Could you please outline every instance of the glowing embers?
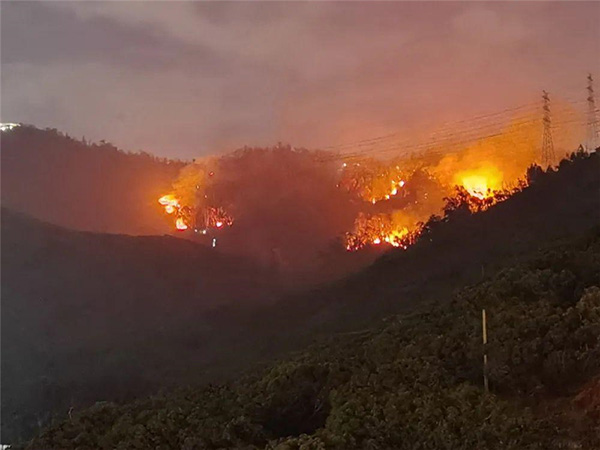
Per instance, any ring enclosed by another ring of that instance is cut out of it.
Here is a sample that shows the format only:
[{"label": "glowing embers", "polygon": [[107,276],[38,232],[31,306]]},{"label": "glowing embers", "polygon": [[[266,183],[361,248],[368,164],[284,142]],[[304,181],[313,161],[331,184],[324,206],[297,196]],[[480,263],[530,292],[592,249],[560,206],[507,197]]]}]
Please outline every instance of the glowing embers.
[{"label": "glowing embers", "polygon": [[188,225],[187,225],[182,217],[178,217],[176,220],[175,225],[177,230],[183,231],[188,229]]},{"label": "glowing embers", "polygon": [[189,226],[188,224],[190,221],[190,209],[186,207],[182,207],[179,200],[176,196],[172,194],[168,194],[161,197],[158,201],[163,207],[165,212],[169,215],[175,215],[175,228],[180,231],[188,230]]},{"label": "glowing embers", "polygon": [[[177,231],[184,231],[192,228],[196,232],[200,232],[205,235],[208,229],[221,229],[233,225],[233,218],[221,207],[213,207],[209,206],[201,208],[193,208],[186,205],[181,205],[180,201],[174,194],[169,194],[161,197],[158,201],[163,207],[166,214],[176,217],[174,224]],[[200,231],[199,226],[202,228]]]},{"label": "glowing embers", "polygon": [[384,201],[389,200],[400,193],[406,184],[404,180],[411,172],[401,171],[399,166],[395,165],[386,165],[380,162],[372,160],[364,160],[359,163],[344,163],[342,166],[342,173],[340,182],[338,186],[356,195],[364,200],[375,204],[380,201]]},{"label": "glowing embers", "polygon": [[171,214],[176,211],[179,206],[179,201],[174,195],[170,194],[169,195],[165,195],[158,200],[159,203],[165,207],[165,211],[169,214]]},{"label": "glowing embers", "polygon": [[207,207],[204,211],[204,218],[205,228],[214,228],[219,229],[233,225],[233,218],[221,207]]},{"label": "glowing embers", "polygon": [[484,195],[474,195],[462,186],[456,186],[455,191],[451,197],[447,197],[444,211],[446,215],[454,211],[464,208],[468,209],[471,213],[482,212],[499,203],[504,201],[516,193],[527,187],[527,182],[521,181],[517,187],[511,189],[487,190]]},{"label": "glowing embers", "polygon": [[345,234],[345,246],[348,251],[355,251],[369,245],[389,245],[395,247],[406,249],[413,244],[420,233],[422,226],[419,224],[413,224],[412,226],[401,219],[398,214],[384,214],[368,215],[361,212],[355,222],[353,231]]}]

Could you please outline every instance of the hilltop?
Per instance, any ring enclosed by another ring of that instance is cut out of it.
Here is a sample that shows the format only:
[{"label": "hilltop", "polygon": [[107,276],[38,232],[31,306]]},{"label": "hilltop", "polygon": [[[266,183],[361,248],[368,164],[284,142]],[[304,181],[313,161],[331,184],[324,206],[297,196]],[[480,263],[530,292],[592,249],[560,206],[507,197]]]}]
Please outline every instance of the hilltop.
[{"label": "hilltop", "polygon": [[144,234],[162,233],[169,228],[160,214],[156,201],[170,185],[185,164],[181,161],[158,158],[144,152],[126,152],[107,142],[92,143],[76,139],[54,129],[39,129],[32,126],[20,126],[2,133],[2,205],[54,224],[79,230],[113,233]]}]

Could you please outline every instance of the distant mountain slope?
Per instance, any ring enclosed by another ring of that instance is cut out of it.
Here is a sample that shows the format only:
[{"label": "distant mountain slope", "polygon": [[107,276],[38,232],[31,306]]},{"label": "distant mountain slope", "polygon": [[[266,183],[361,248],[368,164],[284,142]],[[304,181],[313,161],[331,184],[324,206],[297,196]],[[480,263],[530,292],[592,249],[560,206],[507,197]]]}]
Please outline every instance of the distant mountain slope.
[{"label": "distant mountain slope", "polygon": [[1,185],[2,205],[52,223],[79,230],[136,234],[153,234],[165,232],[168,228],[156,200],[168,189],[184,163],[154,157],[146,153],[126,153],[107,143],[89,144],[73,139],[54,130],[42,130],[29,126],[22,126],[2,133],[1,139]]},{"label": "distant mountain slope", "polygon": [[[153,367],[165,377],[161,360],[173,357],[190,358],[190,352],[199,353],[198,358],[211,358],[208,337],[219,333],[203,317],[207,310],[224,303],[259,302],[271,298],[273,283],[268,272],[245,261],[223,256],[202,245],[168,236],[139,237],[78,232],[47,224],[2,208],[2,408],[3,436],[10,436],[8,422],[29,411],[40,411],[99,395],[130,393],[144,389],[144,381],[153,377]],[[43,420],[43,415],[28,421]]]}]

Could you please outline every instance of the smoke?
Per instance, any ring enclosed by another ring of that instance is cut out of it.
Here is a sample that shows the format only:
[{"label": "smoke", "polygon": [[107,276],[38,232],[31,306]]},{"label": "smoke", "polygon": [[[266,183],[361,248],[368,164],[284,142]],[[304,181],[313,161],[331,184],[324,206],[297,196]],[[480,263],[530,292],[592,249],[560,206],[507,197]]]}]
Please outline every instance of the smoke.
[{"label": "smoke", "polygon": [[184,167],[181,171],[173,186],[174,195],[178,198],[181,204],[186,205],[205,206],[206,192],[210,185],[210,178],[216,164],[216,158],[204,158]]},{"label": "smoke", "polygon": [[[371,159],[351,163],[347,171],[348,179],[341,184],[374,206],[364,208],[354,224],[352,231],[346,234],[346,244],[348,249],[357,249],[369,244],[379,245],[386,242],[397,247],[404,247],[407,234],[419,231],[421,225],[432,216],[444,213],[445,198],[455,195],[455,187],[460,186],[469,195],[479,202],[494,195],[495,191],[508,191],[522,185],[528,166],[540,162],[540,141],[542,134],[542,123],[540,115],[527,115],[512,120],[508,125],[492,130],[488,129],[488,135],[468,142],[452,141],[441,142],[419,156],[389,161],[384,163]],[[582,130],[575,125],[582,120],[571,107],[560,103],[553,108],[553,132],[556,149],[555,165],[566,148],[573,149]],[[494,199],[486,199],[486,204],[494,204]]]},{"label": "smoke", "polygon": [[217,159],[197,161],[184,169],[173,187],[176,194],[184,205],[192,205],[199,215],[205,208],[221,208],[234,219],[230,228],[210,231],[208,236],[216,238],[215,244],[220,251],[247,256],[263,264],[275,266],[283,270],[295,270],[313,265],[319,254],[351,227],[359,210],[352,196],[337,187],[339,179],[339,163],[326,161],[322,152],[295,149],[288,146],[278,146],[274,148],[245,148]]},{"label": "smoke", "polygon": [[[444,213],[445,198],[454,195],[456,186],[462,187],[468,195],[483,201],[495,191],[512,189],[524,179],[528,167],[540,160],[541,119],[537,115],[518,118],[484,137],[467,142],[442,142],[421,154],[384,161],[373,158],[334,159],[326,152],[305,150],[280,145],[273,148],[244,148],[223,157],[199,160],[185,167],[172,188],[182,205],[190,206],[195,215],[218,214],[231,220],[212,219],[213,228],[205,238],[221,251],[242,255],[283,270],[295,271],[317,266],[316,260],[336,242],[339,248],[353,250],[372,245],[403,247],[431,216]],[[580,120],[567,108],[556,108],[554,132],[558,156],[563,145],[573,147],[574,137],[578,135],[571,122]],[[398,154],[407,153],[398,147]]]}]

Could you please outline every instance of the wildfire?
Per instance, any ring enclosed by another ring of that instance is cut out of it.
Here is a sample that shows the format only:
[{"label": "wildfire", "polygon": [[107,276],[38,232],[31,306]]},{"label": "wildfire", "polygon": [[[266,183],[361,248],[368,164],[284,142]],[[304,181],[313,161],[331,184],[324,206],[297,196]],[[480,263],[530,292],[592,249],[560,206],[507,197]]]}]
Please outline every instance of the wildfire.
[{"label": "wildfire", "polygon": [[489,164],[487,164],[478,170],[470,171],[464,171],[457,173],[454,178],[455,184],[464,187],[469,194],[482,200],[490,197],[493,195],[493,191],[496,191],[502,188],[502,183],[504,178],[502,173],[494,166]]},{"label": "wildfire", "polygon": [[[464,205],[472,212],[484,211],[493,205],[504,200],[526,184],[514,175],[519,172],[512,166],[509,176],[506,172],[509,162],[475,154],[469,153],[460,157],[454,156],[443,156],[436,165],[409,168],[399,159],[386,167],[381,163],[367,163],[348,165],[344,168],[340,185],[376,207],[372,206],[358,215],[351,232],[346,233],[345,245],[347,250],[354,251],[369,245],[389,245],[395,247],[406,248],[413,243],[422,231],[423,223],[427,222],[432,215],[443,215]],[[401,194],[402,202],[384,202]],[[519,175],[524,175],[526,166]],[[511,184],[516,187],[508,189]]]},{"label": "wildfire", "polygon": [[346,233],[346,249],[349,251],[355,251],[367,245],[379,245],[386,244],[396,247],[406,249],[413,243],[420,232],[420,226],[417,224],[411,224],[404,218],[398,214],[384,214],[368,215],[361,212],[355,222],[354,229],[352,233]]},{"label": "wildfire", "polygon": [[204,224],[206,228],[213,228],[220,229],[226,226],[231,226],[233,223],[233,218],[227,214],[227,213],[223,208],[219,207],[207,207],[204,211]]},{"label": "wildfire", "polygon": [[400,169],[400,166],[392,164],[388,165],[372,160],[362,160],[364,161],[353,163],[344,163],[342,166],[342,178],[339,184],[342,188],[373,204],[382,201],[389,200],[393,197],[398,195],[404,187],[406,183],[404,179],[406,175],[406,171]]},{"label": "wildfire", "polygon": [[487,181],[485,177],[476,175],[466,177],[462,179],[462,185],[471,195],[480,199],[484,199],[490,195],[490,190]]},{"label": "wildfire", "polygon": [[189,208],[181,206],[180,201],[176,196],[172,194],[162,196],[157,202],[164,207],[164,211],[169,215],[176,215],[175,224],[175,229],[182,231],[187,230],[189,227],[186,221],[186,217],[189,212]]},{"label": "wildfire", "polygon": [[170,214],[176,210],[179,206],[179,201],[174,195],[170,194],[169,195],[165,195],[161,197],[158,201],[160,204],[164,206],[167,213]]},{"label": "wildfire", "polygon": [[188,229],[188,225],[187,225],[182,217],[178,217],[176,220],[175,225],[177,229],[182,231]]},{"label": "wildfire", "polygon": [[[165,213],[169,215],[175,215],[175,228],[180,231],[184,231],[192,227],[203,234],[206,234],[206,230],[210,228],[220,229],[233,225],[233,218],[227,214],[223,208],[219,207],[214,207],[196,208],[186,205],[182,206],[179,199],[173,194],[162,196],[158,201],[164,208]],[[196,225],[202,227],[201,231],[196,229]]]},{"label": "wildfire", "polygon": [[[279,148],[271,153],[266,149],[248,149],[225,158],[197,161],[186,166],[173,184],[172,193],[159,198],[159,202],[178,230],[192,229],[205,234],[232,226],[233,219],[224,207],[230,208],[245,218],[252,209],[253,220],[246,223],[263,223],[266,229],[274,223],[293,234],[296,225],[279,221],[277,215],[286,210],[311,209],[309,202],[316,202],[315,211],[327,210],[327,214],[306,221],[312,225],[317,221],[324,237],[333,238],[339,236],[335,230],[345,230],[345,248],[352,251],[368,246],[387,246],[405,249],[414,243],[431,216],[445,216],[455,210],[479,212],[507,198],[525,185],[519,183],[529,166],[536,161],[539,151],[539,128],[535,120],[519,120],[487,137],[464,144],[437,144],[420,153],[398,148],[398,154],[407,155],[383,161],[370,157],[348,156],[342,165],[322,165],[325,169],[316,170],[313,164],[320,159],[300,156],[314,153],[293,151],[289,156]],[[299,162],[298,171],[307,169],[309,183],[313,182],[312,174],[319,174],[319,190],[310,186],[286,190],[288,186],[280,168],[281,160],[290,166]],[[271,193],[280,187],[284,194],[277,202],[271,201]],[[335,186],[344,192],[335,194],[340,201],[328,201]],[[299,221],[297,230],[307,239],[306,224]],[[248,166],[264,176],[246,176]],[[353,224],[351,214],[338,214],[350,211],[356,216]],[[269,239],[278,234],[269,232]],[[341,219],[335,223],[331,216]]]}]

